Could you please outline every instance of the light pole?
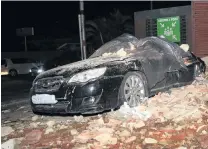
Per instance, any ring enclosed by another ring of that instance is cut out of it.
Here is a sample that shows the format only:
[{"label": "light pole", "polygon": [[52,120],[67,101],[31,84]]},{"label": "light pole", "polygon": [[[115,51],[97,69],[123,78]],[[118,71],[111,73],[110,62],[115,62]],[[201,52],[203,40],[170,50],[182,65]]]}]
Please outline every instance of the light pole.
[{"label": "light pole", "polygon": [[25,28],[20,28],[16,29],[16,35],[19,36],[24,37],[24,42],[25,52],[29,51],[28,50],[27,45],[27,36],[33,36],[34,34],[34,28],[32,27],[23,27]]},{"label": "light pole", "polygon": [[153,7],[153,0],[151,0],[150,3],[150,8],[152,11]]},{"label": "light pole", "polygon": [[84,13],[84,2],[81,0],[80,1],[80,14],[78,15],[79,25],[80,42],[81,52],[81,56],[82,60],[85,59],[86,59],[86,45],[85,30],[85,24],[84,20],[85,22]]},{"label": "light pole", "polygon": [[25,48],[25,52],[27,52],[27,36],[24,36],[24,42]]},{"label": "light pole", "polygon": [[[150,18],[150,29],[151,33],[150,31],[151,35],[152,36],[153,36],[153,32],[152,29],[153,31],[152,24],[152,18]],[[153,6],[153,0],[150,0],[150,9],[152,12]]]}]

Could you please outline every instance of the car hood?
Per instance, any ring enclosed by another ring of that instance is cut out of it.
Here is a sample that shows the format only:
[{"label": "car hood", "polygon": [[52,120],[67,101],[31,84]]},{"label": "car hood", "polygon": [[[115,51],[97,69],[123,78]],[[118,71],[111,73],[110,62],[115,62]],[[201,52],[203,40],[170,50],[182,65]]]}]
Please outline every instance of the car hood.
[{"label": "car hood", "polygon": [[115,65],[119,63],[125,62],[124,60],[128,57],[95,57],[97,58],[92,58],[84,60],[69,64],[54,68],[46,71],[38,75],[35,80],[42,78],[48,77],[61,76],[65,77],[69,77],[73,74],[79,72],[97,67],[103,67],[113,65]]}]

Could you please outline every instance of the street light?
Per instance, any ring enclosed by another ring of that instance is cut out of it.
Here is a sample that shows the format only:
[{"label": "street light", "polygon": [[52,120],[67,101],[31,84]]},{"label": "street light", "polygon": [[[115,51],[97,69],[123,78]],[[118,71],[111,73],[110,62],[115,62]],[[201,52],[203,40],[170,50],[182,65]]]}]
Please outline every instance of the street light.
[{"label": "street light", "polygon": [[[153,36],[153,32],[152,29],[153,31],[152,24],[152,18],[150,18],[150,29],[151,33],[150,31],[151,35],[152,36]],[[153,8],[153,0],[150,0],[150,10],[154,9]]]}]

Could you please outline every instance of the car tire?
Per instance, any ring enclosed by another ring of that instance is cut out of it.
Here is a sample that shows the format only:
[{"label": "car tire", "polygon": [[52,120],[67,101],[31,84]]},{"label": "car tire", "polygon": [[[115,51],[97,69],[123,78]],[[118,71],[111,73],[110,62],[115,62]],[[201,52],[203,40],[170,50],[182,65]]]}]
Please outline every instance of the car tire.
[{"label": "car tire", "polygon": [[126,102],[130,107],[134,107],[137,106],[143,102],[144,102],[145,97],[149,97],[149,93],[147,80],[145,75],[141,72],[128,72],[124,77],[124,78],[120,87],[119,94],[119,98],[123,103]]},{"label": "car tire", "polygon": [[9,72],[9,75],[12,77],[16,77],[18,75],[17,70],[13,69],[12,68]]}]

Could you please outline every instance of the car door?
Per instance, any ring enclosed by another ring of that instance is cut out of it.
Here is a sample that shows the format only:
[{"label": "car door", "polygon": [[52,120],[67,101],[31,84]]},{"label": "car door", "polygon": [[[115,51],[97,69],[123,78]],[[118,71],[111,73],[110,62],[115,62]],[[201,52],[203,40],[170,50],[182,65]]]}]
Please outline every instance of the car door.
[{"label": "car door", "polygon": [[25,74],[29,73],[27,59],[25,58],[13,58],[15,59],[11,59],[11,60],[13,64],[12,68],[13,66],[13,69],[17,70],[18,74]]},{"label": "car door", "polygon": [[155,41],[154,41],[160,51],[160,53],[163,53],[163,70],[165,82],[165,87],[163,88],[168,88],[178,84],[179,80],[179,72],[182,67],[181,68],[181,63],[177,60],[174,54],[176,53],[173,53],[171,48],[173,48],[170,43],[159,39],[155,39]]},{"label": "car door", "polygon": [[10,62],[9,66],[9,70],[13,70],[12,69],[16,70],[18,74],[22,74],[22,68],[20,64],[22,63],[20,63],[21,59],[17,58],[12,58],[7,61],[10,61],[9,64]]},{"label": "car door", "polygon": [[153,41],[149,40],[150,41],[146,41],[143,45],[143,49],[144,51],[142,55],[145,59],[146,59],[143,65],[143,68],[145,72],[146,77],[147,77],[150,90],[152,91],[156,90],[160,88],[164,88],[165,81],[164,78],[164,59],[163,61],[164,54],[160,52],[160,50],[159,48]]}]

